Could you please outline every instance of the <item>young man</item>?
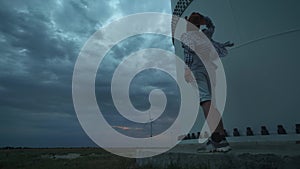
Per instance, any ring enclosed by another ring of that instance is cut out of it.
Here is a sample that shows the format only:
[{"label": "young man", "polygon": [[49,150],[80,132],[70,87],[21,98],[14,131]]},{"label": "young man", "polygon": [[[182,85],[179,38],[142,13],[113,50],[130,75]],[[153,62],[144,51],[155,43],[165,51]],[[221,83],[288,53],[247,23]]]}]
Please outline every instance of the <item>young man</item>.
[{"label": "young man", "polygon": [[[184,60],[187,66],[185,68],[185,80],[190,83],[191,82],[196,81],[198,86],[200,98],[200,104],[204,112],[205,118],[209,117],[209,112],[214,114],[213,115],[217,119],[221,119],[216,128],[212,126],[211,121],[207,120],[209,126],[213,132],[211,136],[202,147],[199,148],[198,151],[213,152],[217,151],[224,152],[228,152],[231,148],[227,141],[226,141],[223,124],[220,113],[210,99],[212,99],[211,93],[212,95],[210,80],[207,70],[207,67],[204,66],[203,62],[197,55],[194,51],[199,50],[205,50],[203,45],[203,39],[199,38],[199,30],[202,25],[206,25],[207,28],[202,30],[203,32],[208,38],[212,43],[220,57],[223,57],[227,55],[227,51],[226,47],[230,47],[234,45],[229,42],[224,43],[220,43],[213,40],[212,37],[215,28],[212,22],[209,18],[202,15],[198,13],[193,13],[186,19],[190,22],[187,25],[187,32],[182,35],[181,39],[184,50]],[[212,58],[206,60],[206,66],[210,65],[210,69],[214,70],[214,64],[210,61],[214,59]],[[195,78],[195,80],[192,75],[192,71]]]}]

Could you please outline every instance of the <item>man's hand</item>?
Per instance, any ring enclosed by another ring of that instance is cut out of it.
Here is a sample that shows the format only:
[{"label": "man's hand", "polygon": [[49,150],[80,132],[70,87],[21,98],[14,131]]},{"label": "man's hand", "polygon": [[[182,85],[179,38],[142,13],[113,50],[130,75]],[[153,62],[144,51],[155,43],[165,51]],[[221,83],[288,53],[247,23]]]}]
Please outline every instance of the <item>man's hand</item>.
[{"label": "man's hand", "polygon": [[227,47],[233,47],[234,45],[235,44],[229,41],[228,41],[224,43],[224,46]]},{"label": "man's hand", "polygon": [[189,68],[185,68],[185,74],[184,74],[186,82],[190,83],[195,81],[194,76],[193,78],[192,73],[190,69]]}]

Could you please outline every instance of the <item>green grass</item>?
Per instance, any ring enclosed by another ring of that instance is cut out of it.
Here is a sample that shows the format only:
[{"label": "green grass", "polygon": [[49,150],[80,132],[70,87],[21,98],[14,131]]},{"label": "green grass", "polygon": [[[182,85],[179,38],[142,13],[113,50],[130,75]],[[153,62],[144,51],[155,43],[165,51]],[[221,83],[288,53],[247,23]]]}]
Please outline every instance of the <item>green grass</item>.
[{"label": "green grass", "polygon": [[[0,150],[0,169],[93,169],[97,168],[110,169],[123,169],[132,168],[135,163],[134,159],[125,158],[114,155],[103,150],[94,148],[95,149],[22,149],[4,150]],[[48,158],[54,155],[63,155],[70,153],[77,153],[82,155],[78,158],[74,159],[62,159]],[[48,157],[41,157],[46,156]]]},{"label": "green grass", "polygon": [[[0,169],[160,169],[149,165],[141,167],[137,167],[134,159],[126,158],[111,154],[99,148],[76,148],[72,149],[62,148],[57,149],[0,149]],[[65,155],[70,153],[74,153],[82,155],[78,158],[74,159],[60,159],[50,158],[56,155]],[[173,165],[171,165],[165,169],[183,169]]]}]

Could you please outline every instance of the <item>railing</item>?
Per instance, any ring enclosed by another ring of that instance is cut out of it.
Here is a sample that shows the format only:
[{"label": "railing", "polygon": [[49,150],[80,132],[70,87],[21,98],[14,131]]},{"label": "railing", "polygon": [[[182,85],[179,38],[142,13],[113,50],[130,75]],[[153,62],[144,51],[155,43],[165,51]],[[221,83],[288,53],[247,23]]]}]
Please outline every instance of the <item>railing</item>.
[{"label": "railing", "polygon": [[[229,135],[227,131],[225,130],[224,129],[225,137],[230,137],[249,136],[253,136],[258,135],[260,134],[254,134],[254,133],[251,127],[246,127],[246,131],[245,135],[241,134],[238,128],[234,128],[232,134],[233,135]],[[182,135],[178,137],[178,140],[186,140],[204,138],[208,138],[209,136],[208,132],[203,132],[205,133],[196,132],[198,133],[189,133],[185,135]],[[286,132],[285,127],[284,129],[283,125],[277,125],[277,133],[278,135],[295,134],[300,134],[300,124],[296,124],[295,127],[295,132],[291,133]],[[261,126],[260,135],[266,135],[270,135],[269,131],[266,126]]]}]

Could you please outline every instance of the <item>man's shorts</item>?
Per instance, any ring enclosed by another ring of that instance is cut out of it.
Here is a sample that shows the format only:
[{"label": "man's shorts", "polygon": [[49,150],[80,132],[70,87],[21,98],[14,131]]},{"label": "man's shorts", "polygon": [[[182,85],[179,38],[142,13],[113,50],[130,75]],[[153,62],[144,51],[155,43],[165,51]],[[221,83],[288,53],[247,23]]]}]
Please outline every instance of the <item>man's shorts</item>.
[{"label": "man's shorts", "polygon": [[200,101],[200,103],[211,100],[211,86],[209,76],[206,70],[201,70],[201,69],[199,70],[194,70],[193,73],[198,86]]}]

